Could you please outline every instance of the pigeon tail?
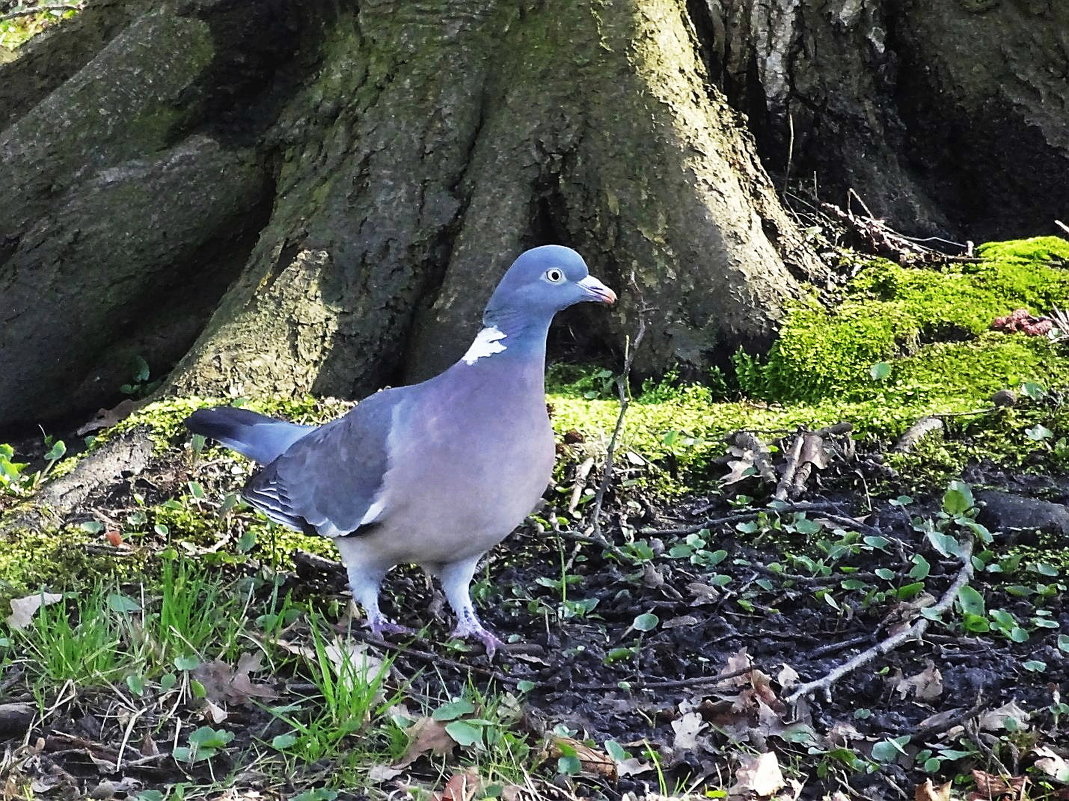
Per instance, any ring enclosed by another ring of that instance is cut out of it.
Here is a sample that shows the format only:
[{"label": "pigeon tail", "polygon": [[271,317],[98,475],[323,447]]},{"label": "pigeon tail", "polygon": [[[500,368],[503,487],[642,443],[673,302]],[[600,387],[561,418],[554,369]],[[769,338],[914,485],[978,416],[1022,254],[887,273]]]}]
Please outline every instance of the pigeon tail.
[{"label": "pigeon tail", "polygon": [[312,426],[306,426],[275,419],[239,407],[216,407],[211,409],[201,409],[194,412],[186,419],[185,424],[192,432],[209,437],[259,463],[270,464],[296,442],[316,428]]}]

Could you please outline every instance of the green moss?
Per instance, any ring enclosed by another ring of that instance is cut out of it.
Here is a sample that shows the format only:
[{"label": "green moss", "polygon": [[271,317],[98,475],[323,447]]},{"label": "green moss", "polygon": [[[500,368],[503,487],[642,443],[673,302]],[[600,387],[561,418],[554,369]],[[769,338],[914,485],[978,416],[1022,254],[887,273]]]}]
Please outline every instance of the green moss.
[{"label": "green moss", "polygon": [[1056,266],[1069,257],[1069,242],[1053,237],[983,245],[981,263],[950,263],[939,268],[904,267],[884,261],[871,262],[853,280],[841,305],[829,311],[811,296],[790,307],[778,341],[763,364],[742,355],[736,359],[740,383],[746,393],[774,400],[817,400],[838,395],[860,400],[873,396],[872,364],[895,360],[898,367],[890,387],[899,392],[925,391],[933,396],[980,399],[991,391],[1026,378],[1069,376],[1069,364],[1062,353],[1037,340],[1026,344],[1024,336],[982,337],[978,342],[966,342],[988,330],[993,319],[1023,307],[1037,315],[1069,305],[1069,272]]},{"label": "green moss", "polygon": [[[725,436],[741,429],[753,430],[769,442],[801,426],[815,428],[845,421],[853,424],[857,438],[889,444],[920,418],[934,414],[967,414],[947,419],[948,437],[926,439],[913,453],[892,458],[907,483],[938,487],[969,463],[984,458],[1021,466],[1038,465],[1064,469],[1069,430],[1056,403],[1027,403],[1023,409],[995,410],[989,400],[994,392],[1032,382],[1051,388],[1069,387],[1069,352],[1046,338],[988,331],[992,319],[1023,306],[1037,313],[1069,304],[1069,272],[1050,266],[1069,253],[1069,243],[1055,237],[983,246],[984,261],[977,264],[950,264],[940,269],[905,268],[886,262],[871,262],[853,281],[841,306],[830,311],[809,297],[790,309],[780,338],[764,364],[741,353],[736,360],[738,382],[746,393],[768,401],[715,402],[722,394],[703,387],[677,387],[672,381],[644,388],[627,413],[620,445],[665,468],[670,479],[656,483],[670,494],[712,483],[724,470],[709,463],[726,452]],[[558,431],[575,429],[586,435],[588,449],[604,448],[619,413],[611,377],[605,370],[557,370],[550,372],[550,398]],[[1048,441],[1036,442],[1023,432],[1039,424],[1053,432]],[[874,363],[887,362],[889,373],[878,380],[870,372]]]},{"label": "green moss", "polygon": [[217,405],[234,405],[271,416],[280,417],[299,423],[317,424],[337,416],[351,407],[350,403],[332,398],[317,399],[309,394],[298,397],[269,397],[253,399],[230,399],[187,397],[168,398],[146,405],[98,437],[92,447],[97,447],[108,439],[138,428],[147,428],[158,450],[162,451],[190,435],[183,422],[194,410]]},{"label": "green moss", "polygon": [[112,553],[94,553],[88,546],[92,538],[78,527],[69,527],[57,532],[22,531],[17,534],[8,533],[0,534],[0,617],[5,615],[4,606],[10,599],[41,591],[72,591],[91,586],[100,581],[113,579],[119,581],[144,568],[146,556],[135,552],[119,557]]},{"label": "green moss", "polygon": [[1069,241],[1059,237],[1046,236],[1027,239],[985,243],[977,249],[980,256],[990,260],[1008,262],[1045,263],[1065,265],[1069,260]]}]

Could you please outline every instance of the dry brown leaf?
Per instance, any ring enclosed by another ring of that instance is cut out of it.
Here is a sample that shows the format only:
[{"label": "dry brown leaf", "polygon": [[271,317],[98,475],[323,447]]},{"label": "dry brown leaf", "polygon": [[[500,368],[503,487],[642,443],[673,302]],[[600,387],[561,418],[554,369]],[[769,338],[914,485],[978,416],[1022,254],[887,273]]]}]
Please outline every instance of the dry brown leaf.
[{"label": "dry brown leaf", "polygon": [[800,676],[791,666],[785,664],[777,675],[776,680],[780,685],[782,689],[788,689],[799,682]]},{"label": "dry brown leaf", "polygon": [[455,748],[457,744],[445,729],[446,722],[437,721],[430,717],[421,717],[405,731],[409,739],[409,745],[399,761],[394,764],[392,768],[405,768],[425,753],[430,753],[441,756],[451,753]]},{"label": "dry brown leaf", "polygon": [[567,754],[574,754],[579,761],[583,771],[588,774],[595,775],[614,781],[617,777],[617,767],[613,759],[607,754],[572,738],[560,737],[554,737],[549,744],[549,754],[551,758],[558,758]]},{"label": "dry brown leaf", "polygon": [[1017,730],[1029,729],[1029,713],[1017,705],[1014,700],[996,709],[987,712],[979,717],[979,727],[986,731],[997,731],[1007,728],[1007,721],[1012,719]]},{"label": "dry brown leaf", "polygon": [[10,600],[12,612],[6,619],[7,625],[14,630],[21,630],[27,627],[36,613],[41,607],[50,605],[60,602],[63,598],[62,594],[41,592],[33,595]]},{"label": "dry brown leaf", "polygon": [[[745,647],[727,659],[724,667],[718,674],[718,676],[725,676],[745,670],[752,667],[752,660]],[[749,684],[750,680],[745,672],[728,680],[726,680],[737,686],[743,686]]]},{"label": "dry brown leaf", "polygon": [[740,454],[744,458],[728,461],[728,465],[730,472],[721,479],[720,483],[725,486],[742,481],[755,475],[756,469],[752,452],[744,454]]},{"label": "dry brown leaf", "polygon": [[950,801],[951,796],[950,794],[951,782],[947,782],[938,786],[934,785],[930,778],[923,783],[915,788],[914,801]]},{"label": "dry brown leaf", "polygon": [[785,786],[786,782],[780,769],[777,756],[773,751],[741,758],[739,767],[736,771],[736,782],[729,790],[729,799],[746,798],[752,794],[761,797],[770,797]]},{"label": "dry brown leaf", "polygon": [[226,711],[210,700],[207,699],[204,712],[208,719],[214,724],[219,724],[223,722],[227,719],[228,715]]},{"label": "dry brown leaf", "polygon": [[450,777],[441,793],[435,793],[435,798],[441,801],[471,801],[481,790],[484,783],[482,779],[474,768],[469,768],[461,772],[455,773]]},{"label": "dry brown leaf", "polygon": [[913,676],[906,678],[902,678],[900,670],[897,675],[897,680],[892,679],[892,686],[899,695],[901,699],[905,699],[912,691],[915,695],[916,699],[922,701],[931,701],[936,700],[942,695],[943,685],[941,673],[932,662],[928,661],[925,669]]},{"label": "dry brown leaf", "polygon": [[241,657],[237,668],[233,668],[221,659],[199,665],[194,671],[194,675],[203,686],[208,700],[212,702],[237,704],[248,703],[252,698],[271,699],[277,698],[277,693],[268,685],[254,683],[249,674],[250,670],[259,669],[259,659],[246,654]]},{"label": "dry brown leaf", "polygon": [[696,712],[688,712],[676,720],[672,721],[671,726],[674,732],[674,738],[672,748],[676,753],[693,750],[697,745],[697,735],[706,726],[701,715]]},{"label": "dry brown leaf", "polygon": [[661,628],[666,630],[675,628],[695,626],[700,622],[696,617],[689,615],[684,615],[664,621],[661,625]]},{"label": "dry brown leaf", "polygon": [[760,670],[755,668],[748,675],[753,691],[754,697],[761,702],[775,709],[784,710],[785,705],[777,696],[771,685],[772,678]]},{"label": "dry brown leaf", "polygon": [[403,773],[403,769],[396,768],[384,765],[373,765],[368,772],[368,779],[375,783],[380,783],[388,781]]},{"label": "dry brown leaf", "polygon": [[1035,763],[1035,767],[1048,776],[1060,782],[1069,784],[1069,762],[1063,757],[1048,747],[1037,747],[1033,752],[1038,758]]},{"label": "dry brown leaf", "polygon": [[1022,776],[1016,777],[1004,777],[980,770],[974,769],[972,773],[977,790],[967,796],[968,801],[993,801],[1004,796],[1011,796],[1015,798],[1023,798],[1027,777]]}]

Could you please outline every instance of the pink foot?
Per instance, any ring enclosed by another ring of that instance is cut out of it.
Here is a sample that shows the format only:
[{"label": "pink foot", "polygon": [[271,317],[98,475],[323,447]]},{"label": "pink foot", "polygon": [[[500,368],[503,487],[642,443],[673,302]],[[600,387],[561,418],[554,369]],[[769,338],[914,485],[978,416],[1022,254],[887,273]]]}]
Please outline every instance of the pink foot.
[{"label": "pink foot", "polygon": [[468,639],[473,638],[478,639],[484,646],[486,652],[487,658],[492,660],[498,648],[506,645],[491,632],[481,626],[464,625],[460,624],[451,634],[452,637]]},{"label": "pink foot", "polygon": [[385,634],[411,635],[416,632],[412,629],[395,623],[384,618],[375,618],[364,624],[369,628],[374,635],[381,638]]}]

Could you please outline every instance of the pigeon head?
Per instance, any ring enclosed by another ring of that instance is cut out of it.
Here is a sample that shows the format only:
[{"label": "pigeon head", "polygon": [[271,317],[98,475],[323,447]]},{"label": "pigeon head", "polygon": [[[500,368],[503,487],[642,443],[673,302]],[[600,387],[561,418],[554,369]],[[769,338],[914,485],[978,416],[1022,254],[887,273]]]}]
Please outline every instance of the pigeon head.
[{"label": "pigeon head", "polygon": [[614,303],[617,295],[600,281],[589,274],[587,266],[581,256],[571,248],[555,245],[546,245],[529,250],[520,255],[505,274],[491,297],[484,315],[484,323],[491,326],[519,318],[548,320],[557,312],[575,304],[583,302]]}]

